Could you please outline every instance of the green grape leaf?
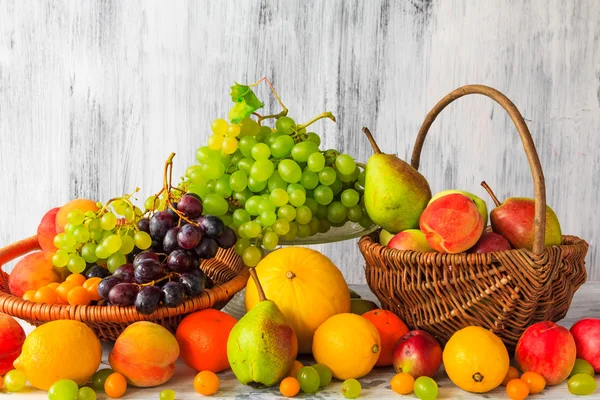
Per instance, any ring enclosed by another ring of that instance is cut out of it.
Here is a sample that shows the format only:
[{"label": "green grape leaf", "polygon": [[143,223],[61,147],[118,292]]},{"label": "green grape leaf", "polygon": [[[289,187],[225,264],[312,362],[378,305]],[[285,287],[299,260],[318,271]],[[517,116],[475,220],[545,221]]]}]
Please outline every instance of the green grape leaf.
[{"label": "green grape leaf", "polygon": [[235,103],[228,115],[231,122],[238,123],[249,116],[254,112],[265,105],[259,100],[250,87],[236,83],[235,85],[231,87],[231,92],[230,94],[233,102]]}]

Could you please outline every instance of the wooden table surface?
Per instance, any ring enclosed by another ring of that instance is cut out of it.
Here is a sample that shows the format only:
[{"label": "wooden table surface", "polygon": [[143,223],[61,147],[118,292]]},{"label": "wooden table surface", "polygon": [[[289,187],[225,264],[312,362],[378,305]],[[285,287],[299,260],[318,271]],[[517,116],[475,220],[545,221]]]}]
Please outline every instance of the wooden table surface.
[{"label": "wooden table surface", "polygon": [[[158,399],[160,391],[164,389],[172,389],[176,391],[176,399],[198,399],[203,397],[194,391],[192,383],[195,372],[179,360],[175,375],[170,381],[161,387],[142,389],[130,387],[123,399]],[[576,294],[568,314],[559,324],[568,328],[579,319],[585,317],[600,317],[600,305],[598,301],[600,294],[600,282],[594,282],[583,285]],[[274,399],[284,398],[279,392],[277,387],[259,390],[242,385],[238,382],[232,372],[229,370],[218,374],[221,381],[221,389],[211,398],[228,399],[253,399],[257,398]],[[413,395],[409,396],[400,396],[391,391],[389,387],[389,382],[394,373],[393,367],[375,369],[368,375],[360,379],[362,390],[360,398],[368,399],[401,398],[417,398]],[[435,377],[439,387],[439,399],[475,399],[479,398],[492,399],[508,398],[504,391],[504,387],[500,387],[484,395],[475,395],[463,391],[450,382],[444,372],[440,371]],[[335,380],[326,388],[311,396],[301,394],[296,398],[309,399],[343,399],[340,390],[341,382]],[[538,396],[547,400],[577,398],[568,392],[566,382],[548,389]],[[13,399],[47,399],[47,393],[28,386],[24,391],[13,395]],[[241,311],[239,294],[224,310],[238,317]],[[351,286],[364,298],[375,300],[374,296],[365,285]],[[107,358],[111,345],[105,343],[102,364],[99,368],[109,368]],[[596,394],[584,397],[588,399],[600,398],[600,389]],[[31,331],[33,327],[22,321],[27,333]],[[98,392],[98,399],[108,399],[104,393]],[[309,358],[301,359],[305,364],[314,362]],[[0,396],[6,396],[6,392],[0,392]],[[600,383],[600,374],[595,378]]]}]

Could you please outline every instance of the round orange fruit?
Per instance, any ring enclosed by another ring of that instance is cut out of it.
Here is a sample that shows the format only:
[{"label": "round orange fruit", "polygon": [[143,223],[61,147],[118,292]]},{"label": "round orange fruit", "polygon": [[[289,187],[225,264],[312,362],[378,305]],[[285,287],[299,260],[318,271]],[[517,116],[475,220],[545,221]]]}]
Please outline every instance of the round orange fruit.
[{"label": "round orange fruit", "polygon": [[193,313],[184,318],[179,325],[175,335],[180,347],[180,357],[188,366],[198,371],[207,371],[218,372],[230,368],[227,356],[227,341],[231,330],[238,321],[230,315],[215,309],[205,309],[200,311]]},{"label": "round orange fruit", "polygon": [[380,334],[381,346],[381,352],[378,360],[375,366],[388,366],[392,365],[393,348],[397,341],[404,335],[410,331],[402,320],[391,311],[380,309],[376,309],[361,315],[372,322]]}]

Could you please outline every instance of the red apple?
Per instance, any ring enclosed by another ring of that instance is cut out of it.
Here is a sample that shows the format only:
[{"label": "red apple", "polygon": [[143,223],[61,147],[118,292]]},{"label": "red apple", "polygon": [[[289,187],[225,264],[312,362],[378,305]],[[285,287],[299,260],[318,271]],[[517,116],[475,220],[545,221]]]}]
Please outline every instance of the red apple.
[{"label": "red apple", "polygon": [[589,362],[594,368],[595,372],[600,372],[600,319],[594,318],[585,318],[575,323],[570,330],[575,342],[577,351],[577,358],[581,358]]},{"label": "red apple", "polygon": [[468,253],[483,253],[499,251],[510,250],[512,245],[508,242],[505,238],[499,234],[492,232],[485,232],[478,241],[472,248],[468,250]]},{"label": "red apple", "polygon": [[404,372],[409,374],[416,378],[423,376],[432,377],[438,370],[442,362],[442,348],[432,335],[422,330],[413,330],[404,335],[398,340],[393,349],[393,366],[397,372]]},{"label": "red apple", "polygon": [[531,325],[523,334],[517,344],[515,352],[515,359],[520,370],[524,372],[529,371],[537,372],[545,378],[547,385],[555,385],[564,381],[569,375],[573,368],[576,358],[577,352],[574,339],[569,330],[550,321],[544,321]]},{"label": "red apple", "polygon": [[26,335],[23,329],[15,319],[5,314],[0,314],[0,375],[3,375],[14,368],[13,365],[14,360],[20,355],[23,343]]},{"label": "red apple", "polygon": [[37,236],[40,246],[44,251],[49,252],[55,252],[58,250],[54,244],[54,238],[56,234],[56,226],[55,222],[57,214],[61,207],[57,207],[50,210],[43,216],[37,229]]}]

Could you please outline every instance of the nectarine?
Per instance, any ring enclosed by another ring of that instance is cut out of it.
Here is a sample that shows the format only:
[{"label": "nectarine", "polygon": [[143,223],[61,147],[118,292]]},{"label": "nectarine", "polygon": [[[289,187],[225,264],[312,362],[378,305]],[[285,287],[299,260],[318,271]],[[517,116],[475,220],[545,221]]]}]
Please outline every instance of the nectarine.
[{"label": "nectarine", "polygon": [[49,252],[55,252],[58,250],[54,244],[54,238],[56,234],[56,216],[60,208],[56,206],[56,208],[51,209],[43,216],[37,229],[37,235],[38,241],[42,250]]},{"label": "nectarine", "polygon": [[80,210],[84,212],[91,211],[95,212],[99,210],[96,204],[93,200],[85,199],[76,199],[67,203],[60,208],[56,215],[56,233],[64,232],[64,227],[67,223],[67,216],[69,212],[76,209]]},{"label": "nectarine", "polygon": [[15,266],[9,276],[9,287],[12,294],[20,297],[28,290],[36,290],[53,282],[60,282],[62,278],[60,274],[54,267],[52,260],[53,253],[41,251],[37,251],[24,256]]}]

